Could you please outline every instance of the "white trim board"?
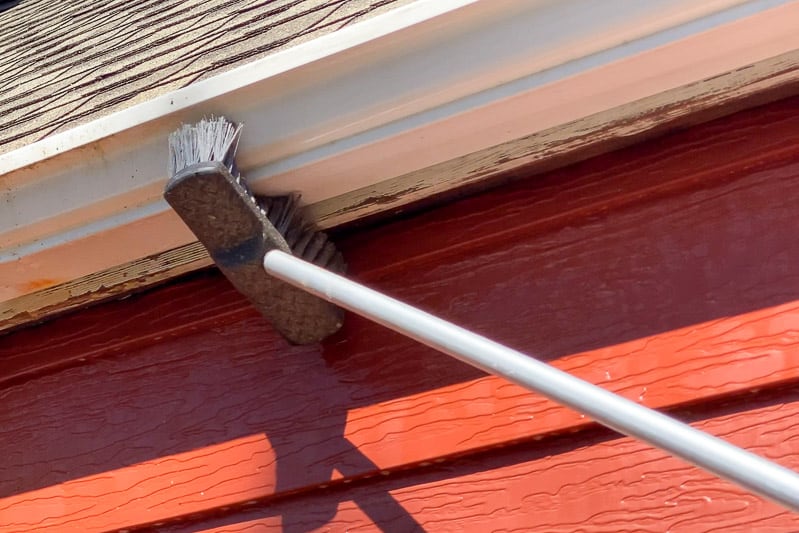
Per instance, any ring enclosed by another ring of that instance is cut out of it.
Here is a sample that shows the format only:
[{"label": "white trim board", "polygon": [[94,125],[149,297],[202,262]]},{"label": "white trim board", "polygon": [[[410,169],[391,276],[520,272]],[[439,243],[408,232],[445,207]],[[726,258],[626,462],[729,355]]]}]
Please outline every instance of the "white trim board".
[{"label": "white trim board", "polygon": [[[246,123],[238,162],[258,193],[300,191],[324,226],[331,226],[464,184],[456,166],[446,164],[525,138],[525,150],[535,153],[535,137],[590,117],[613,116],[613,111],[727,74],[749,65],[771,63],[782,69],[778,59],[799,49],[799,2],[770,0],[653,0],[647,1],[418,0],[414,3],[188,87],[0,156],[0,302],[16,299],[51,285],[64,284],[191,243],[193,237],[159,197],[165,180],[166,135],[181,123],[217,113]],[[422,186],[406,186],[425,174]],[[530,162],[519,156],[515,164]]]}]

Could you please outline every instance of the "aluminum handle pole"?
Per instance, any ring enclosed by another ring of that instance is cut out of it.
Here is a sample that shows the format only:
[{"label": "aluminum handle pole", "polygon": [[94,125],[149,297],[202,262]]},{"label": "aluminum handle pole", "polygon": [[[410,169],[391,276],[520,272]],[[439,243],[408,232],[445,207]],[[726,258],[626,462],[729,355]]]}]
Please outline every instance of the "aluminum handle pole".
[{"label": "aluminum handle pole", "polygon": [[265,255],[264,266],[269,274],[487,372],[500,376],[587,415],[609,428],[651,444],[752,492],[795,511],[799,511],[799,474],[711,435],[582,380],[549,365],[335,274],[280,251],[271,251]]}]

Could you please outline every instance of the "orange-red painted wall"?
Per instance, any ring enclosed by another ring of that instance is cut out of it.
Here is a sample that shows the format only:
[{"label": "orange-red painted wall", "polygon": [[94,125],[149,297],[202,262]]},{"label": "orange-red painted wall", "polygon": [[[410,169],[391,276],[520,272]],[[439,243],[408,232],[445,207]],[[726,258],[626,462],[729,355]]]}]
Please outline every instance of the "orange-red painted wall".
[{"label": "orange-red painted wall", "polygon": [[[799,524],[789,513],[666,455],[599,428],[583,417],[350,315],[344,330],[318,347],[288,347],[224,280],[212,271],[141,295],[56,319],[0,338],[0,531],[99,531],[150,526],[170,530],[256,531],[281,527],[288,531],[410,531],[795,531]],[[796,235],[799,194],[799,98],[742,113],[387,224],[338,236],[354,278],[538,357],[649,406],[664,409],[790,467],[799,468],[799,240]]]}]

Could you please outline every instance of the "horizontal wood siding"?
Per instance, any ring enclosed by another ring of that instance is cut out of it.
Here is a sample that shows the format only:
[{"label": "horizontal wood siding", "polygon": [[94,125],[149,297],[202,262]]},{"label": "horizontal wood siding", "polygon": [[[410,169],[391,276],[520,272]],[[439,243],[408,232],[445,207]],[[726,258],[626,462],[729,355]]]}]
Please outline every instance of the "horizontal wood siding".
[{"label": "horizontal wood siding", "polygon": [[[636,441],[594,433],[552,439],[546,447],[527,444],[438,465],[407,475],[381,476],[379,480],[343,490],[325,490],[244,511],[234,516],[211,518],[199,527],[178,525],[164,529],[169,532],[202,531],[218,533],[237,533],[284,529],[288,531],[349,531],[518,532],[543,531],[557,533],[592,532],[755,532],[784,533],[797,531],[799,520],[796,515],[736,490],[727,483]],[[795,388],[759,401],[724,405],[715,412],[707,413],[694,425],[799,470],[799,449],[795,440],[799,410],[799,389]]]},{"label": "horizontal wood siding", "polygon": [[[106,304],[0,337],[0,531],[106,531],[158,524],[159,528],[253,531],[280,526],[287,530],[470,530],[722,531],[747,530],[755,523],[765,531],[792,531],[790,514],[663,454],[600,429],[580,415],[349,315],[344,330],[318,347],[290,347],[212,270],[152,292]],[[337,235],[354,278],[522,350],[648,406],[665,409],[791,467],[799,468],[797,413],[799,406],[799,242],[795,237],[799,181],[799,99],[791,99],[749,111],[377,227]]]}]

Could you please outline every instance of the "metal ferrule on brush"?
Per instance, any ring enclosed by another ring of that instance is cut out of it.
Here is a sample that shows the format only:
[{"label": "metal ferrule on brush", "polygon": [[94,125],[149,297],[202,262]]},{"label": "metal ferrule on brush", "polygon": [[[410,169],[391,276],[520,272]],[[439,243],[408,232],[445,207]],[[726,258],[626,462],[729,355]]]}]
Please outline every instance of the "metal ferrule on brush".
[{"label": "metal ferrule on brush", "polygon": [[[247,297],[286,339],[295,344],[308,344],[318,342],[338,330],[342,323],[342,311],[332,304],[268,275],[262,267],[263,258],[268,251],[276,249],[292,254],[292,248],[267,215],[269,203],[262,207],[249,191],[241,178],[231,174],[233,143],[228,144],[217,161],[202,161],[182,166],[186,161],[175,163],[174,152],[172,166],[179,168],[166,185],[164,197],[205,247],[216,264],[237,290]],[[296,234],[295,238],[309,242],[314,240],[307,227],[298,222],[292,228],[294,205],[289,201],[275,202],[272,208],[281,208],[284,216],[279,216],[286,232]],[[184,126],[183,135],[191,139],[189,143],[196,142],[196,132],[186,131]],[[325,250],[333,249],[324,237]],[[183,141],[170,139],[171,144]],[[216,155],[209,150],[211,158]]]}]

